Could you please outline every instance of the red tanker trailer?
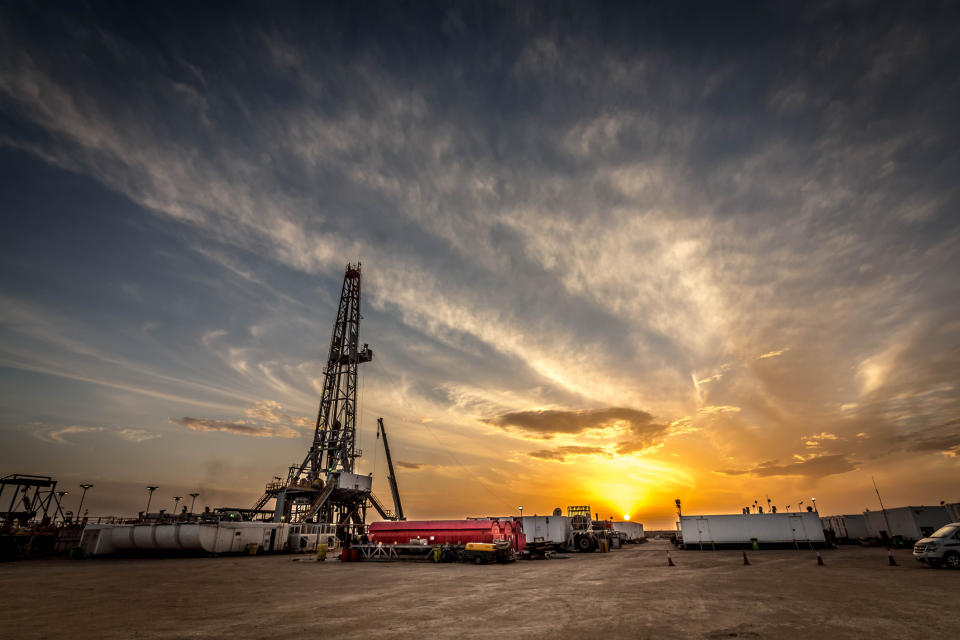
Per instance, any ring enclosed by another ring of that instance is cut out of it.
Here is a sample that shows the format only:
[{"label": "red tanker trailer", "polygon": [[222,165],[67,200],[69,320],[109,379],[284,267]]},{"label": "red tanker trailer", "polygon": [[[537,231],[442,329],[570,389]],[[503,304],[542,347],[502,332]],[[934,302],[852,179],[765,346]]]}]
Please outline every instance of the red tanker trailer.
[{"label": "red tanker trailer", "polygon": [[478,519],[472,520],[389,521],[376,522],[369,525],[368,536],[373,543],[394,544],[407,544],[414,539],[426,540],[428,544],[466,544],[470,542],[488,543],[497,540],[508,540],[516,552],[521,552],[525,546],[526,540],[520,523],[505,519]]}]

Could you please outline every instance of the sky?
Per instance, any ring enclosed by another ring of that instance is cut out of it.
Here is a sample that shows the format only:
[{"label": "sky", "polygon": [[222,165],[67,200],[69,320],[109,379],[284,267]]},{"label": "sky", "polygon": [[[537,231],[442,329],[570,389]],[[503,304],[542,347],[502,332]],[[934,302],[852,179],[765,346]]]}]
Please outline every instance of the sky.
[{"label": "sky", "polygon": [[848,514],[878,508],[874,479],[887,506],[960,501],[960,186],[960,62],[955,3],[429,3],[15,3],[0,6],[0,472],[55,475],[74,509],[81,481],[95,484],[85,499],[91,515],[131,514],[144,509],[148,483],[160,486],[153,503],[173,507],[173,496],[200,491],[197,506],[252,506],[270,479],[304,457],[312,435],[327,350],[345,265],[363,262],[362,340],[374,349],[374,361],[361,365],[358,472],[374,474],[375,493],[390,496],[375,419],[385,418],[405,510],[410,518],[547,513],[586,503],[603,517],[628,515],[650,527],[672,527],[675,498],[687,513],[730,513],[754,502]]}]

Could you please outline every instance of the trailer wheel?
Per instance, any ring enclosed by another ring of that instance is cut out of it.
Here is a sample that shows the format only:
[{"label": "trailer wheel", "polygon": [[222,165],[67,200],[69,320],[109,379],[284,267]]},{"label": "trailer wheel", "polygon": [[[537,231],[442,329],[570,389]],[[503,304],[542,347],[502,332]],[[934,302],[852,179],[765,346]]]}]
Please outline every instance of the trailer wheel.
[{"label": "trailer wheel", "polygon": [[577,538],[577,543],[578,549],[582,552],[589,552],[594,550],[594,540],[590,536],[584,535]]},{"label": "trailer wheel", "polygon": [[960,554],[953,552],[948,552],[944,557],[944,562],[946,566],[951,569],[956,569],[960,568]]},{"label": "trailer wheel", "polygon": [[483,558],[481,556],[477,555],[473,557],[473,561],[475,565],[480,565],[484,564]]}]

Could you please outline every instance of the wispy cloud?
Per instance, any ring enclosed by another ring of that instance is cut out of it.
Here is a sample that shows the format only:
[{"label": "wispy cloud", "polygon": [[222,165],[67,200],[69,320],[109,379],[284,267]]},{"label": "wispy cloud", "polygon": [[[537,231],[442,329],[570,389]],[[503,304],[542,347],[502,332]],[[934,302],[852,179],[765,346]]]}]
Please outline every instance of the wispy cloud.
[{"label": "wispy cloud", "polygon": [[238,420],[230,420],[199,418],[186,416],[181,418],[170,418],[170,422],[174,423],[193,431],[224,432],[257,437],[270,437],[295,438],[303,434],[297,429],[306,429],[314,427],[308,419],[304,417],[293,417],[284,412],[282,405],[275,401],[268,400],[256,402],[245,410],[246,419]]},{"label": "wispy cloud", "polygon": [[530,457],[554,461],[565,462],[569,457],[593,455],[608,456],[612,455],[606,449],[599,447],[570,445],[549,449],[545,449],[533,451],[528,453]]},{"label": "wispy cloud", "polygon": [[[582,5],[583,20],[562,19],[537,7],[484,7],[482,29],[464,17],[459,38],[417,13],[394,40],[342,37],[354,27],[324,18],[325,38],[281,9],[267,23],[253,6],[194,37],[133,5],[108,21],[97,7],[70,17],[13,6],[0,11],[0,92],[4,105],[0,146],[48,183],[23,185],[30,198],[80,189],[62,176],[77,174],[92,186],[78,196],[92,211],[88,226],[60,248],[28,246],[18,231],[4,247],[11,268],[22,264],[25,285],[0,291],[0,364],[59,389],[89,389],[70,411],[95,424],[144,424],[143,415],[177,416],[170,438],[189,437],[188,430],[289,437],[312,429],[325,346],[343,264],[364,260],[364,328],[378,356],[363,383],[365,418],[418,416],[469,454],[526,461],[529,441],[551,441],[535,458],[554,461],[593,456],[616,465],[668,464],[656,475],[739,491],[750,474],[800,481],[879,459],[942,460],[956,448],[958,329],[956,183],[956,75],[945,61],[954,37],[947,23],[906,7],[895,21],[813,7],[778,30],[754,29],[744,46],[730,46],[722,27],[695,42],[679,37],[667,56],[657,43],[677,26],[625,13],[623,35]],[[427,428],[399,428],[397,437],[421,461],[432,439]],[[58,229],[59,204],[22,213]],[[118,255],[70,249],[106,238]],[[146,427],[119,437],[134,440],[156,434]],[[433,35],[409,47],[408,33]],[[150,240],[128,241],[142,225]],[[136,246],[142,255],[120,256],[123,246]],[[732,468],[723,479],[705,470]]]},{"label": "wispy cloud", "polygon": [[162,437],[161,434],[141,429],[125,428],[117,431],[118,436],[128,441],[138,443]]},{"label": "wispy cloud", "polygon": [[856,464],[844,455],[826,455],[811,457],[784,464],[773,461],[764,462],[752,468],[743,470],[726,470],[717,472],[725,475],[750,475],[763,477],[780,476],[797,476],[820,477],[845,473],[856,470]]},{"label": "wispy cloud", "polygon": [[104,427],[95,427],[71,425],[70,426],[48,429],[39,429],[34,432],[34,436],[45,442],[63,445],[71,445],[76,444],[76,440],[67,436],[89,433],[94,433],[104,431]]}]

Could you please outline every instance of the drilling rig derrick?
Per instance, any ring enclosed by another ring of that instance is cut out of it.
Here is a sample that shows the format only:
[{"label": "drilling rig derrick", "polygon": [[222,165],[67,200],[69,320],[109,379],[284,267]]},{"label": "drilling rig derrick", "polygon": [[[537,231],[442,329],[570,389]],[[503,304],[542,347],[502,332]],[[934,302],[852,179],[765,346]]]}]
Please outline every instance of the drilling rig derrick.
[{"label": "drilling rig derrick", "polygon": [[275,477],[253,509],[261,510],[270,499],[275,499],[274,520],[289,522],[316,522],[333,525],[341,536],[363,534],[368,504],[371,499],[372,476],[355,474],[355,460],[362,454],[356,447],[358,368],[360,364],[371,361],[373,353],[367,344],[360,345],[359,338],[361,283],[360,263],[347,266],[343,282],[338,311],[331,338],[329,354],[324,371],[324,384],[312,443],[303,462],[289,467],[286,479]]}]

